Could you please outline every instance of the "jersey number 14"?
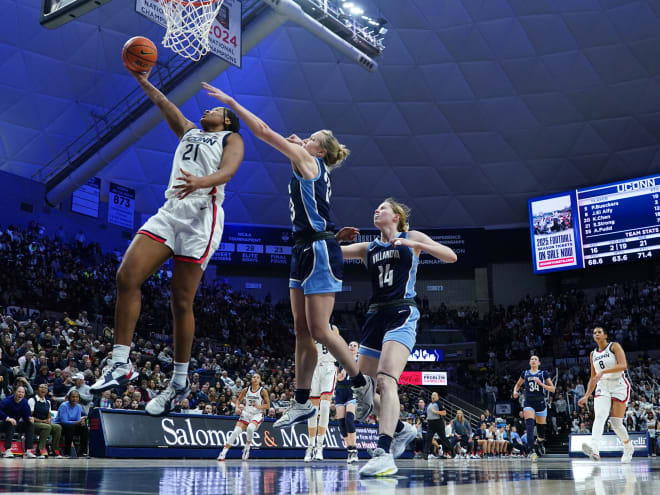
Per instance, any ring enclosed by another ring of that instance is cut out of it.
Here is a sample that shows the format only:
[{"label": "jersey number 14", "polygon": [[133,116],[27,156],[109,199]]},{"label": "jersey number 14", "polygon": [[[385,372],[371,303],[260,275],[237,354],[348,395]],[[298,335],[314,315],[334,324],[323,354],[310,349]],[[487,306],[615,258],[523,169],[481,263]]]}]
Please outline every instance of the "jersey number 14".
[{"label": "jersey number 14", "polygon": [[390,264],[387,264],[383,267],[382,265],[378,265],[379,273],[379,285],[381,289],[386,285],[393,286],[393,269],[390,268]]}]

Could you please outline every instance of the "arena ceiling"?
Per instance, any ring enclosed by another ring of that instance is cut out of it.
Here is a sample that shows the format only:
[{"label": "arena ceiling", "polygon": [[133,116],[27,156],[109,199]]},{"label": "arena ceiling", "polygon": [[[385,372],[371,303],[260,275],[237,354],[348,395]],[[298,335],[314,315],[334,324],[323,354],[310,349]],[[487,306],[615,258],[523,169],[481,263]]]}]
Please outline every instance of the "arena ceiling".
[{"label": "arena ceiling", "polygon": [[[297,25],[286,23],[243,58],[243,69],[230,68],[214,81],[282,133],[308,134],[320,128],[331,128],[353,151],[348,163],[333,174],[333,209],[339,225],[370,226],[372,210],[384,197],[394,196],[412,206],[414,227],[438,227],[523,225],[527,220],[527,198],[660,171],[660,0],[359,0],[369,12],[389,20],[385,51],[377,71],[369,74]],[[101,118],[136,85],[121,65],[120,50],[126,39],[139,33],[159,41],[164,30],[134,12],[134,0],[116,0],[56,30],[47,30],[38,24],[41,0],[0,0],[0,170],[31,178],[57,152]],[[286,188],[290,169],[285,159],[243,131],[247,150],[243,165],[227,188],[226,221],[237,223],[288,225]],[[162,122],[117,157],[98,176],[137,189],[137,211],[152,213],[161,205],[177,140]],[[214,102],[201,91],[181,109],[193,121]]]}]

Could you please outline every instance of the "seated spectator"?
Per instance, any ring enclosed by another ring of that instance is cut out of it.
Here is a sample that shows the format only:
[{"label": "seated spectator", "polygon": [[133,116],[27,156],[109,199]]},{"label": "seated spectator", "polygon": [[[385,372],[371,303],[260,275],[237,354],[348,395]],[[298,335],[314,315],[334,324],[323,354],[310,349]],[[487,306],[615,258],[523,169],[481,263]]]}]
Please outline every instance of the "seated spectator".
[{"label": "seated spectator", "polygon": [[98,407],[103,408],[108,408],[108,409],[112,408],[113,403],[111,394],[111,390],[107,390],[102,393],[102,394],[98,404]]},{"label": "seated spectator", "polygon": [[0,402],[0,419],[2,422],[0,425],[0,431],[4,431],[5,435],[5,440],[4,444],[5,450],[3,457],[9,458],[14,457],[11,448],[14,432],[24,432],[26,435],[26,441],[27,451],[24,456],[27,458],[34,458],[38,457],[32,451],[34,443],[34,421],[32,417],[29,404],[25,397],[26,390],[22,385],[15,388],[14,393]]},{"label": "seated spectator", "polygon": [[118,398],[115,398],[112,404],[112,408],[115,409],[123,409],[123,401],[121,397],[116,397]]},{"label": "seated spectator", "polygon": [[270,409],[269,407],[268,413],[266,417],[274,419],[278,418],[277,417],[276,413],[275,408],[271,407]]},{"label": "seated spectator", "polygon": [[38,386],[42,384],[48,385],[50,381],[50,372],[47,366],[44,365],[39,368],[39,371],[36,377],[33,381],[34,386]]},{"label": "seated spectator", "polygon": [[87,455],[88,441],[89,432],[86,423],[86,418],[82,413],[82,408],[79,402],[80,396],[77,390],[71,390],[67,396],[67,400],[60,405],[55,421],[62,426],[62,430],[65,442],[65,452],[69,453],[72,445],[73,437],[77,433],[80,437],[80,455],[84,456]]},{"label": "seated spectator", "polygon": [[92,408],[94,397],[89,386],[85,383],[85,379],[83,373],[79,373],[73,374],[72,379],[74,383],[74,387],[70,390],[76,390],[79,394],[80,400],[80,404],[82,408],[82,416],[88,416],[91,406]]},{"label": "seated spectator", "polygon": [[50,402],[47,398],[48,390],[47,384],[39,384],[36,395],[28,400],[34,423],[34,428],[38,438],[38,448],[37,452],[39,458],[45,458],[44,452],[48,438],[52,436],[51,448],[48,454],[50,456],[60,458],[59,447],[62,429],[61,425],[52,422],[51,417],[51,406]]},{"label": "seated spectator", "polygon": [[213,415],[213,408],[211,404],[206,404],[204,407],[202,414],[205,415]]}]

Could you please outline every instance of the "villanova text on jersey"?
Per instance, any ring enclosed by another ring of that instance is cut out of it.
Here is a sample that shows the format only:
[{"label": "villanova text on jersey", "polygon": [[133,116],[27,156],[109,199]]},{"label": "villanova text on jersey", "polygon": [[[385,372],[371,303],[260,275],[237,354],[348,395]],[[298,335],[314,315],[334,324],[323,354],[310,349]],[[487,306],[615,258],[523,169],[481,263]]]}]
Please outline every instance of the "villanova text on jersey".
[{"label": "villanova text on jersey", "polygon": [[[369,244],[367,255],[367,267],[371,280],[373,292],[371,303],[382,303],[400,299],[412,299],[416,296],[415,289],[416,275],[418,260],[412,249],[406,246],[395,246],[390,243],[384,243],[377,238]],[[408,232],[400,232],[396,238],[408,238]]]},{"label": "villanova text on jersey", "polygon": [[293,233],[311,233],[335,230],[335,225],[330,219],[330,207],[331,187],[329,173],[325,164],[320,158],[316,158],[319,171],[315,179],[304,179],[294,171],[288,187],[290,198],[289,204]]}]

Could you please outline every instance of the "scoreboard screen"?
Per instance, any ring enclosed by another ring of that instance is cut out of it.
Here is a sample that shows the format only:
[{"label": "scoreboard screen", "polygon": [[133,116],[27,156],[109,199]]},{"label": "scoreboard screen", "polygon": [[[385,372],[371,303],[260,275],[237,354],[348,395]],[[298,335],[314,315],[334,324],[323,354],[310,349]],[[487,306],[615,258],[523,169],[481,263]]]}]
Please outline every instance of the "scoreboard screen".
[{"label": "scoreboard screen", "polygon": [[660,175],[634,179],[562,193],[529,200],[530,225],[535,273],[545,273],[553,271],[602,265],[647,259],[654,257],[654,251],[660,249]]}]

